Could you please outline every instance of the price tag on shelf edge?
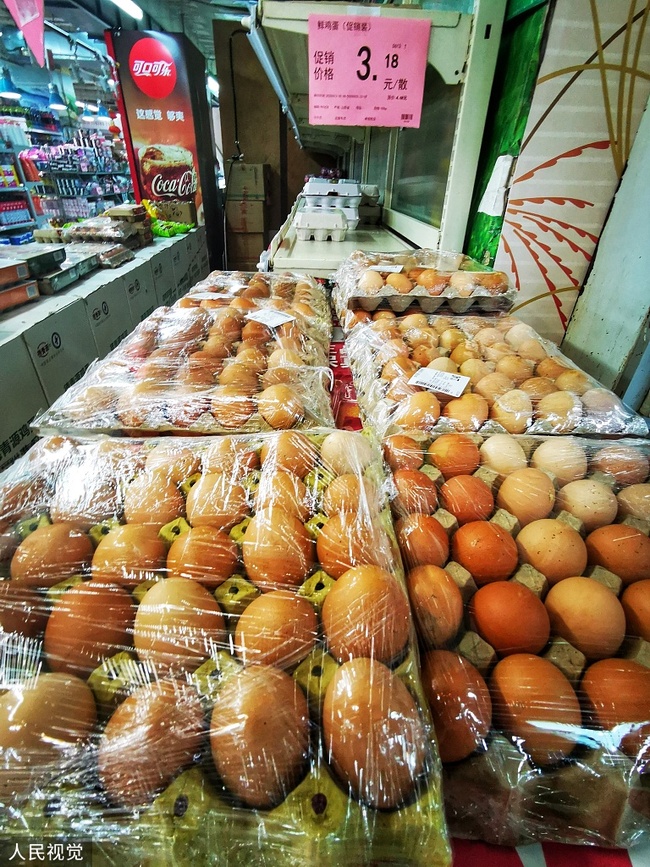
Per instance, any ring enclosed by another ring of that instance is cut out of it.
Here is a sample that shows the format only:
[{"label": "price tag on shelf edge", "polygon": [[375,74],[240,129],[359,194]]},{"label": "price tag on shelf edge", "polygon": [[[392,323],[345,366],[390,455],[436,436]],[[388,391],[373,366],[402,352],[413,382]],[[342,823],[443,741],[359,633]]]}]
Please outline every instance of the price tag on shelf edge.
[{"label": "price tag on shelf edge", "polygon": [[405,127],[419,128],[420,124],[431,21],[420,18],[317,14],[308,15],[309,87],[309,124],[314,125]]},{"label": "price tag on shelf edge", "polygon": [[275,310],[265,308],[253,311],[247,314],[245,318],[251,320],[261,323],[271,328],[275,328],[290,321],[294,321],[295,317],[291,315]]},{"label": "price tag on shelf edge", "polygon": [[429,368],[420,368],[409,380],[409,384],[425,388],[430,391],[439,392],[455,397],[460,397],[471,379],[469,377]]}]

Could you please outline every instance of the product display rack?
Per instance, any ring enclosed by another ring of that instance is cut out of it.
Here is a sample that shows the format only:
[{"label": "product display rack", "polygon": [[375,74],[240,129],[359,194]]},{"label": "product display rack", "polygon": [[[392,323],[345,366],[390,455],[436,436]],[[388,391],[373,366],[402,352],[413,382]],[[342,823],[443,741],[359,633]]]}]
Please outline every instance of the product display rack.
[{"label": "product display rack", "polygon": [[38,217],[32,196],[34,187],[41,186],[38,182],[27,182],[18,154],[19,148],[15,147],[9,147],[5,146],[0,149],[0,161],[9,158],[20,183],[15,186],[0,187],[0,202],[5,200],[5,195],[11,193],[18,194],[24,197],[27,208],[31,216],[31,220],[9,225],[0,225],[0,233],[4,234],[14,231],[32,229],[38,227]]}]

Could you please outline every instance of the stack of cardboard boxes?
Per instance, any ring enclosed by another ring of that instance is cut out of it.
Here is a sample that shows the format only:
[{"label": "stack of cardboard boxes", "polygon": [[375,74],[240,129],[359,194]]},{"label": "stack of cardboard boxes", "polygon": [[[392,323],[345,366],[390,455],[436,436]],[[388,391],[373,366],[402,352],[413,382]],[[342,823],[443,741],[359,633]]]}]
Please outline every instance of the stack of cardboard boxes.
[{"label": "stack of cardboard boxes", "polygon": [[226,198],[226,214],[228,267],[248,271],[255,271],[261,255],[268,245],[269,216],[269,178],[270,166],[266,164],[246,164],[236,161],[231,167],[227,181]]}]

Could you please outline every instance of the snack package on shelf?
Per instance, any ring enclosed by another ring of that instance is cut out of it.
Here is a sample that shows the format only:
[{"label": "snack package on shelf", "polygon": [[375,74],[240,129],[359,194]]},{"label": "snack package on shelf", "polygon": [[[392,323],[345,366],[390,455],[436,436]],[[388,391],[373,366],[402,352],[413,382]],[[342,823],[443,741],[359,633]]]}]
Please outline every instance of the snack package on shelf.
[{"label": "snack package on shelf", "polygon": [[0,768],[0,823],[3,847],[25,840],[45,846],[54,839],[83,843],[89,863],[125,867],[155,864],[275,865],[279,867],[384,863],[445,867],[452,862],[442,805],[440,760],[420,680],[417,644],[388,503],[388,483],[379,449],[359,433],[323,429],[306,434],[294,430],[246,437],[140,439],[44,438],[0,478],[0,558],[7,579],[0,582]]},{"label": "snack package on shelf", "polygon": [[232,271],[213,271],[202,281],[194,286],[182,300],[184,307],[199,303],[203,306],[217,306],[229,303],[228,299],[239,297],[255,303],[266,301],[268,305],[292,314],[299,313],[311,322],[326,322],[328,339],[331,328],[331,315],[328,297],[322,285],[314,278],[306,274],[290,272],[282,273],[278,272],[272,273]]},{"label": "snack package on shelf", "polygon": [[422,652],[422,680],[431,708],[444,770],[443,789],[451,834],[506,845],[549,840],[605,846],[628,846],[650,839],[650,519],[649,441],[640,439],[592,440],[576,437],[446,434],[433,437],[421,433],[391,435],[383,442],[385,460],[393,472],[392,510]]},{"label": "snack package on shelf", "polygon": [[433,314],[440,308],[460,315],[470,311],[496,313],[510,310],[516,298],[516,292],[505,273],[488,268],[462,253],[417,249],[407,251],[387,253],[355,251],[341,265],[336,274],[332,297],[335,310],[343,327],[351,328],[355,321],[352,311],[359,310],[371,313],[381,307],[401,314],[411,307]]},{"label": "snack package on shelf", "polygon": [[301,327],[300,315],[286,317],[274,327],[262,308],[240,308],[236,297],[227,307],[160,307],[146,319],[113,351],[90,367],[84,376],[33,422],[41,432],[143,433],[184,431],[213,434],[334,425],[329,394],[331,379],[326,348]]},{"label": "snack package on shelf", "polygon": [[370,322],[356,326],[345,341],[361,408],[367,422],[381,437],[410,429],[441,432],[455,430],[467,431],[552,434],[618,435],[647,436],[647,422],[565,357],[553,343],[540,337],[529,325],[512,316],[493,317],[428,315],[419,313],[398,317],[391,311],[383,311]]}]

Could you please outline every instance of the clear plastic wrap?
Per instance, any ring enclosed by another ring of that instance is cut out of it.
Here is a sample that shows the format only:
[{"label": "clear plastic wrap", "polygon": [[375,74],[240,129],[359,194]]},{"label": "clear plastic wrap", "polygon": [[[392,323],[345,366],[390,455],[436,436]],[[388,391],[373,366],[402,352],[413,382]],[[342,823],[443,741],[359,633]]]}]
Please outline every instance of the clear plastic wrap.
[{"label": "clear plastic wrap", "polygon": [[487,268],[464,254],[426,249],[388,253],[355,251],[341,265],[336,273],[332,299],[338,317],[344,327],[351,327],[356,320],[351,311],[358,310],[372,312],[382,307],[401,314],[412,306],[428,314],[441,309],[462,315],[468,311],[494,313],[510,310],[516,298],[516,292],[505,273]]},{"label": "clear plastic wrap", "polygon": [[78,241],[82,240],[97,241],[103,240],[117,242],[124,241],[138,234],[135,224],[123,220],[119,220],[108,217],[94,217],[73,225],[63,231],[63,237],[65,241]]},{"label": "clear plastic wrap", "polygon": [[390,311],[382,311],[371,321],[354,328],[345,341],[361,409],[368,425],[381,437],[411,429],[440,432],[456,430],[513,433],[647,436],[648,430],[645,420],[576,366],[553,343],[539,336],[529,325],[514,317],[442,316],[417,313],[399,317]]},{"label": "clear plastic wrap", "polygon": [[329,393],[331,378],[327,363],[327,346],[323,344],[325,327],[322,323],[311,324],[297,311],[287,314],[270,308],[241,306],[242,299],[235,297],[224,307],[189,307],[178,305],[158,308],[103,360],[95,362],[81,379],[33,422],[40,432],[159,432],[188,431],[200,434],[249,432],[297,427],[334,426]]},{"label": "clear plastic wrap", "polygon": [[384,442],[384,456],[393,472],[392,508],[421,646],[423,685],[430,703],[444,769],[444,791],[448,821],[453,835],[509,845],[545,840],[608,846],[627,846],[650,841],[650,442],[641,439],[591,440],[577,437],[481,436],[455,433],[433,437],[422,434],[389,436]]},{"label": "clear plastic wrap", "polygon": [[388,485],[379,450],[359,433],[323,430],[308,435],[295,431],[244,437],[149,439],[44,439],[0,478],[0,550],[7,580],[0,582],[0,685],[0,816],[3,844],[43,844],[55,840],[92,846],[93,865],[180,864],[355,865],[384,862],[440,867],[451,861],[442,805],[439,758],[419,678],[418,654],[387,497]]}]

